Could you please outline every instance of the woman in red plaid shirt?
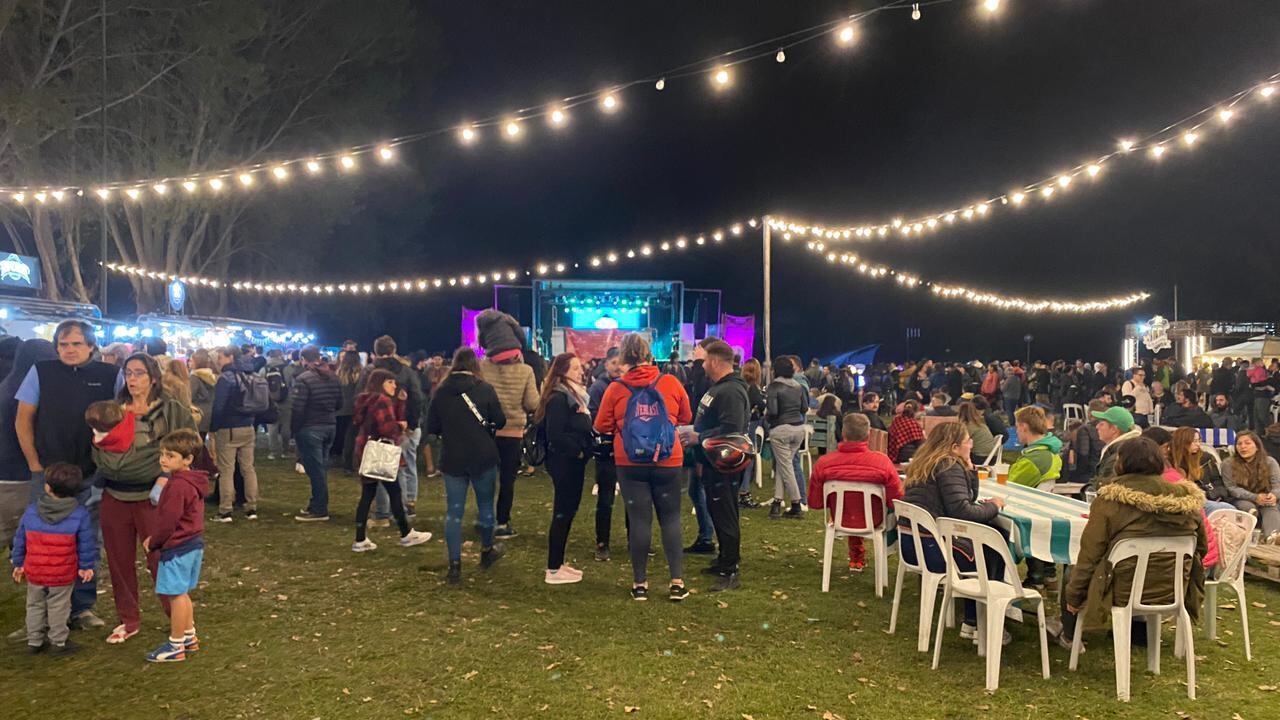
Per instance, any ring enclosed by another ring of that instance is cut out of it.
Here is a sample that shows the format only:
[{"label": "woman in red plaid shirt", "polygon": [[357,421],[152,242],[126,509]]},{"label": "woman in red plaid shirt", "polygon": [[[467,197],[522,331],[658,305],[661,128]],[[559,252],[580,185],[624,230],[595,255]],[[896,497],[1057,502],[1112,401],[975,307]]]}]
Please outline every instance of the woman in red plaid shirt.
[{"label": "woman in red plaid shirt", "polygon": [[[352,424],[356,428],[355,465],[359,466],[367,443],[373,438],[396,444],[400,443],[407,424],[405,420],[405,404],[407,396],[399,391],[394,374],[384,369],[375,369],[370,373],[365,389],[356,399]],[[396,479],[384,482],[377,479],[361,476],[362,492],[357,511],[356,539],[352,546],[353,552],[364,552],[377,549],[377,545],[366,537],[366,527],[370,508],[380,481],[389,496],[392,512],[400,531],[399,545],[407,547],[423,544],[431,539],[431,533],[415,531],[409,525],[401,498],[400,486]]]},{"label": "woman in red plaid shirt", "polygon": [[909,400],[903,404],[901,411],[893,420],[888,430],[888,440],[887,453],[890,459],[895,462],[906,462],[911,458],[924,439],[923,429],[916,417],[919,407],[915,401]]}]

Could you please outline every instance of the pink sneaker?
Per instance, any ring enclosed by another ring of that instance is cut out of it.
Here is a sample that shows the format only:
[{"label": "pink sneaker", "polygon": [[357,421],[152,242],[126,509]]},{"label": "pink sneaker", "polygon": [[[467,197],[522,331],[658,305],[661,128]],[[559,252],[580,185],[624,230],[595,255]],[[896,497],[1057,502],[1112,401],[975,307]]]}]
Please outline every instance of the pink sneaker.
[{"label": "pink sneaker", "polygon": [[577,573],[569,572],[568,566],[562,566],[559,569],[553,572],[548,569],[545,573],[544,583],[552,585],[571,584],[580,582],[583,577],[581,573]]}]

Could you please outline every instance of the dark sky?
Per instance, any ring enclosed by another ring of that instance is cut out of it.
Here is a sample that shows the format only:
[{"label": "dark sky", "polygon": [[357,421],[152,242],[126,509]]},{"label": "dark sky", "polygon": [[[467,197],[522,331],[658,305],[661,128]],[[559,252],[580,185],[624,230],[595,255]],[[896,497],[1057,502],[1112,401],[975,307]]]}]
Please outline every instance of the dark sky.
[{"label": "dark sky", "polygon": [[[588,106],[577,110],[562,134],[529,122],[524,142],[509,146],[491,133],[478,147],[461,148],[449,138],[407,151],[405,173],[422,175],[421,182],[370,174],[366,209],[339,232],[355,241],[368,229],[405,236],[412,248],[405,257],[373,260],[349,273],[442,273],[512,266],[694,232],[767,211],[840,224],[929,211],[994,195],[1111,150],[1117,138],[1150,132],[1280,70],[1280,6],[1267,0],[1208,3],[1198,0],[1007,0],[998,16],[989,18],[976,0],[926,7],[918,23],[901,10],[866,21],[855,50],[838,50],[826,39],[789,50],[786,64],[761,61],[737,69],[734,90],[716,96],[702,77],[628,90],[622,112],[605,118]],[[943,301],[829,266],[800,247],[775,248],[774,351],[825,355],[873,342],[885,343],[885,357],[901,358],[905,327],[921,327],[923,351],[935,357],[1021,357],[1024,333],[1036,335],[1035,356],[1117,360],[1123,323],[1173,312],[1172,287],[1179,284],[1182,319],[1275,320],[1280,176],[1279,95],[1273,108],[1247,102],[1229,130],[1210,127],[1201,146],[1153,164],[1144,157],[1113,163],[1095,188],[1079,188],[1050,204],[917,240],[862,244],[856,252],[936,279],[1013,292],[1068,297],[1111,295],[1136,287],[1155,294],[1141,309],[1084,317],[1031,316]],[[648,74],[869,7],[869,2],[558,2],[422,2],[418,20],[422,49],[411,65],[433,64],[432,79],[413,88],[387,130],[401,132],[483,116]],[[616,277],[680,279],[692,287],[724,287],[727,313],[761,313],[759,236],[754,241],[619,270]],[[379,302],[375,308],[405,349],[453,347],[460,304],[484,305],[488,290]],[[318,303],[312,320],[325,336],[350,335],[366,342],[380,331],[335,303]]]}]

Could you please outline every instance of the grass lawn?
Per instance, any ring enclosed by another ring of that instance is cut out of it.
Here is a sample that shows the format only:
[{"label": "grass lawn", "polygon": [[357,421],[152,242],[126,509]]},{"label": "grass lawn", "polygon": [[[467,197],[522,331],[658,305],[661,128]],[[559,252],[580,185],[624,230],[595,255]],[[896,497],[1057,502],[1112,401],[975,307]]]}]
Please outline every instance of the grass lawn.
[{"label": "grass lawn", "polygon": [[[660,552],[650,565],[655,597],[645,604],[631,601],[620,503],[614,519],[614,560],[600,564],[592,558],[594,498],[587,492],[570,540],[569,557],[587,575],[581,584],[555,587],[542,583],[551,495],[545,475],[519,481],[514,524],[521,532],[500,564],[485,574],[477,571],[478,547],[469,543],[464,558],[465,585],[457,590],[444,585],[443,492],[439,479],[423,482],[418,526],[438,536],[422,548],[397,548],[394,529],[371,532],[380,549],[360,556],[350,552],[357,485],[339,474],[331,476],[333,521],[301,526],[291,518],[307,497],[307,482],[282,463],[263,463],[261,521],[208,526],[203,584],[194,596],[203,649],[183,664],[148,665],[142,655],[165,637],[167,625],[153,596],[144,599],[144,632],[123,646],[106,646],[104,632],[72,633],[85,649],[71,658],[28,657],[20,643],[0,647],[0,718],[398,718],[815,718],[1233,718],[1275,718],[1280,711],[1280,590],[1262,581],[1249,581],[1254,661],[1245,662],[1236,610],[1219,609],[1223,643],[1196,638],[1200,700],[1185,698],[1184,666],[1171,655],[1172,633],[1165,632],[1164,675],[1147,675],[1142,650],[1135,651],[1132,704],[1116,703],[1110,640],[1096,635],[1078,673],[1067,673],[1067,653],[1051,647],[1052,679],[1041,680],[1034,626],[1017,625],[1005,654],[1000,689],[993,697],[983,693],[983,667],[973,647],[948,631],[938,672],[914,649],[919,586],[908,581],[897,635],[886,635],[891,597],[875,598],[871,571],[857,576],[837,568],[829,595],[820,592],[822,530],[816,514],[801,521],[768,521],[765,507],[744,514],[743,589],[719,597],[705,593],[704,558],[688,556],[686,575],[695,593],[681,605],[665,601],[666,568]],[[10,583],[0,594],[0,628],[20,627],[25,606],[19,590]],[[111,594],[102,593],[97,610],[112,625]],[[694,518],[685,516],[688,543]]]}]

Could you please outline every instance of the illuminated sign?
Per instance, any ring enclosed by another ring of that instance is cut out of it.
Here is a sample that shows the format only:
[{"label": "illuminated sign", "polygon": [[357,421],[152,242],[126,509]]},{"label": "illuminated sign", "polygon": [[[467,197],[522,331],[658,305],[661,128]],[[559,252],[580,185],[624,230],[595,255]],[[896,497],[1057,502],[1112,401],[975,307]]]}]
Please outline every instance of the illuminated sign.
[{"label": "illuminated sign", "polygon": [[5,286],[32,289],[40,289],[42,285],[42,279],[40,271],[40,262],[38,258],[9,253],[0,258],[0,285]]},{"label": "illuminated sign", "polygon": [[180,280],[174,280],[168,285],[167,292],[169,305],[172,311],[176,313],[181,313],[185,305],[185,301],[187,297],[187,289],[185,284]]},{"label": "illuminated sign", "polygon": [[1209,335],[1246,335],[1250,336],[1264,334],[1275,334],[1275,324],[1267,322],[1215,322],[1209,326]]},{"label": "illuminated sign", "polygon": [[1172,344],[1168,334],[1169,328],[1169,321],[1160,315],[1153,317],[1146,330],[1144,340],[1144,345],[1153,352],[1158,352],[1162,350],[1170,348]]}]

